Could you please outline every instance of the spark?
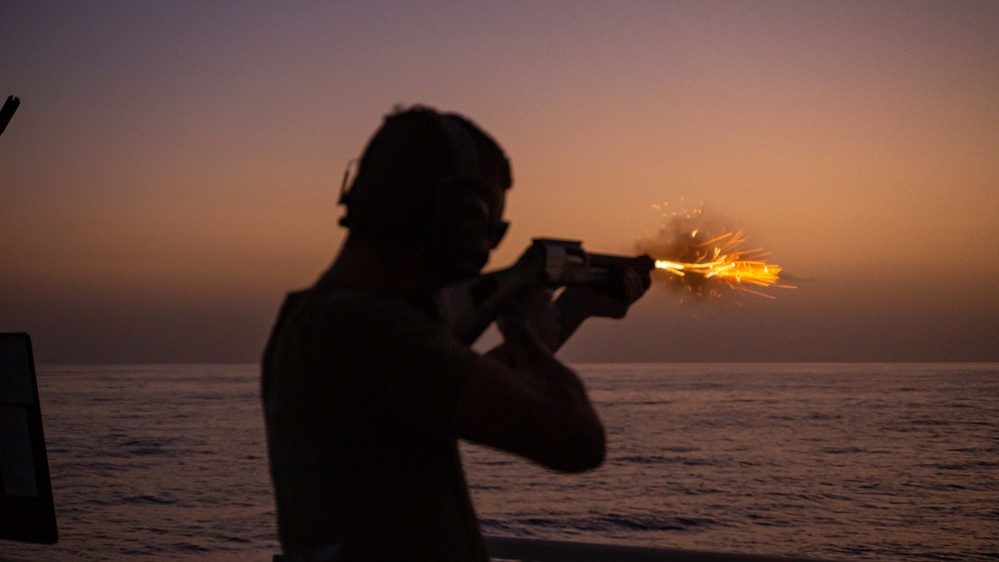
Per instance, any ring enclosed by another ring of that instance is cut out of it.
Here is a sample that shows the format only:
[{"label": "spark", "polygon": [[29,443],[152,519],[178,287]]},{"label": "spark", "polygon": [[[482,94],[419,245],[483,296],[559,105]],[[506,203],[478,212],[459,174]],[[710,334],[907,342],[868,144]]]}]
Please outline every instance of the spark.
[{"label": "spark", "polygon": [[767,261],[771,253],[761,248],[745,249],[747,238],[744,229],[731,230],[725,227],[710,224],[703,216],[703,209],[698,208],[673,216],[670,222],[663,227],[658,240],[639,244],[639,248],[655,260],[655,268],[667,274],[666,282],[683,287],[699,297],[718,297],[729,290],[773,299],[775,297],[760,290],[770,288],[795,288],[778,282],[783,268]]}]

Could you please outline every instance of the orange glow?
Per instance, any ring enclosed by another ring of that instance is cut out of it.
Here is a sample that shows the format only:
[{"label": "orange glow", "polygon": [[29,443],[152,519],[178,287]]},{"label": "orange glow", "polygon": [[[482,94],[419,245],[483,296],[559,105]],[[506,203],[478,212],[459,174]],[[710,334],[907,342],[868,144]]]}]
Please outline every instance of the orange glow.
[{"label": "orange glow", "polygon": [[767,262],[770,253],[761,248],[743,249],[746,239],[744,230],[725,230],[720,234],[708,237],[704,233],[708,225],[695,227],[694,220],[702,221],[703,209],[694,209],[673,214],[670,222],[662,227],[660,242],[640,244],[640,249],[655,259],[655,268],[670,274],[666,281],[677,284],[699,297],[721,297],[724,291],[732,290],[773,299],[773,295],[762,292],[756,288],[796,288],[790,285],[778,284],[782,267]]}]

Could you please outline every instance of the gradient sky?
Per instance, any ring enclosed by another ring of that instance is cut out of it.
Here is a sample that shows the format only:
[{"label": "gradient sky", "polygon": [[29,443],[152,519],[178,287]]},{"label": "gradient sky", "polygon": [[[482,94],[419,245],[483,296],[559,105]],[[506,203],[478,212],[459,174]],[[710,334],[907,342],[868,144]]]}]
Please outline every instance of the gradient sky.
[{"label": "gradient sky", "polygon": [[598,320],[586,326],[560,355],[570,361],[999,361],[999,1],[763,2],[58,2],[6,0],[0,4],[0,97],[14,94],[22,100],[0,143],[0,331],[29,331],[39,363],[120,362],[256,362],[284,292],[309,285],[332,259],[343,237],[336,200],[342,172],[394,105],[422,103],[466,114],[497,138],[513,161],[515,183],[507,201],[511,230],[489,267],[509,265],[536,235],[580,239],[591,252],[633,253],[636,239],[657,232],[661,218],[653,203],[700,205],[737,221],[800,285],[769,298],[683,303],[678,293],[654,289],[624,321]]}]

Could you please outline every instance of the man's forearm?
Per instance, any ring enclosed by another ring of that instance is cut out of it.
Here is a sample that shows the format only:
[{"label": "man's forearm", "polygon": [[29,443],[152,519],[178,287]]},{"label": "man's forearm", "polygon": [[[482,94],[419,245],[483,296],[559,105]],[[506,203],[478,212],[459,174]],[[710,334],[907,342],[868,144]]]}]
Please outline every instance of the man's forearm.
[{"label": "man's forearm", "polygon": [[591,316],[587,303],[586,297],[579,290],[567,289],[555,300],[554,305],[557,315],[558,332],[554,338],[547,342],[553,353],[562,347],[565,343],[578,329],[585,320]]},{"label": "man's forearm", "polygon": [[[586,306],[585,297],[575,290],[567,289],[553,302],[544,315],[533,318],[530,323],[533,330],[537,337],[551,353],[556,353],[590,315]],[[504,342],[488,352],[487,355],[510,365],[509,351]]]}]

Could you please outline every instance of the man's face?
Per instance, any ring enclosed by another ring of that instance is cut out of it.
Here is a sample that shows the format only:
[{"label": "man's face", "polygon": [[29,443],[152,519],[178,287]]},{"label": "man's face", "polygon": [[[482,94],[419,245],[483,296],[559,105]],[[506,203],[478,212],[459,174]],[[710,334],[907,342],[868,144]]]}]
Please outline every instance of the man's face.
[{"label": "man's face", "polygon": [[442,272],[446,282],[453,281],[477,275],[486,264],[490,253],[498,244],[506,229],[506,224],[503,220],[503,212],[505,205],[505,190],[500,182],[484,181],[464,196],[457,196],[453,199],[461,206],[454,209],[450,219],[455,221],[451,239],[439,240],[442,245],[439,249]]},{"label": "man's face", "polygon": [[483,194],[483,196],[489,208],[490,220],[490,231],[489,250],[496,249],[506,231],[508,224],[502,220],[505,207],[505,200],[506,190],[499,181],[491,181]]}]

